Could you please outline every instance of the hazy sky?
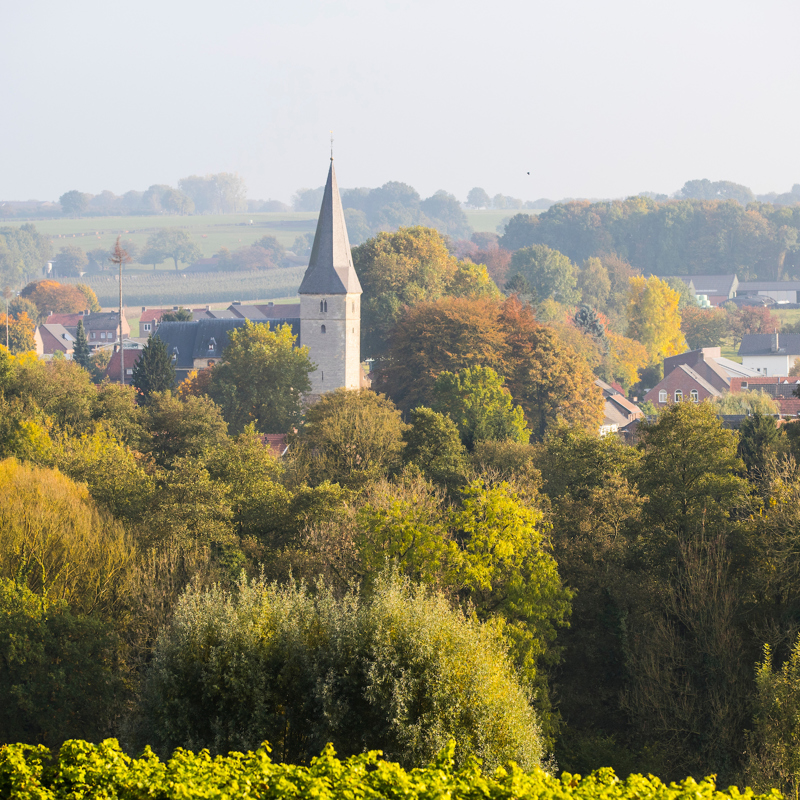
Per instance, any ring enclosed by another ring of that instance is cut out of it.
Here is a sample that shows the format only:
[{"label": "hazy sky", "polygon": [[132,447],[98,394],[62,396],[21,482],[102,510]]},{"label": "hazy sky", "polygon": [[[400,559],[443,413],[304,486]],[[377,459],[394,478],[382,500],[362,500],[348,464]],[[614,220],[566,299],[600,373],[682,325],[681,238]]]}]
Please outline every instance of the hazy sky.
[{"label": "hazy sky", "polygon": [[800,180],[800,2],[768,0],[547,0],[401,0],[186,1],[20,2],[4,0],[0,20],[0,199],[54,199],[67,190],[124,192],[194,174],[237,172],[244,176],[250,197],[288,200],[298,187],[322,185],[327,168],[329,129],[334,131],[337,170],[340,186],[377,186],[391,179],[411,183],[424,197],[443,187],[463,200],[471,186],[524,198],[615,197],[644,191],[675,192],[688,178],[730,179],[758,191],[786,191]]}]

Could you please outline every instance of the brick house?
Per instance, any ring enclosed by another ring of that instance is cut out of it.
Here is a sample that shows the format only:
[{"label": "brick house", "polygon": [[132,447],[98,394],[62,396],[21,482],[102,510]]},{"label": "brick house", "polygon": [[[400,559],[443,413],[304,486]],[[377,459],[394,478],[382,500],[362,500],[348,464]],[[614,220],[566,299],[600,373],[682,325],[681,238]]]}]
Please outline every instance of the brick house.
[{"label": "brick house", "polygon": [[[125,348],[122,352],[124,359],[124,366],[125,370],[124,381],[125,384],[130,384],[133,372],[133,367],[141,356],[143,350]],[[120,351],[117,349],[112,355],[108,365],[104,373],[104,377],[108,378],[111,382],[120,382]]]},{"label": "brick house", "polygon": [[36,347],[36,351],[38,355],[51,355],[59,352],[70,358],[74,348],[75,337],[62,324],[54,323],[46,323],[37,327],[34,336]]},{"label": "brick house", "polygon": [[693,402],[700,402],[706,399],[722,396],[722,392],[713,385],[692,368],[684,364],[680,364],[667,375],[652,389],[645,394],[644,400],[652,402],[657,409],[661,409],[681,400],[689,400]]}]

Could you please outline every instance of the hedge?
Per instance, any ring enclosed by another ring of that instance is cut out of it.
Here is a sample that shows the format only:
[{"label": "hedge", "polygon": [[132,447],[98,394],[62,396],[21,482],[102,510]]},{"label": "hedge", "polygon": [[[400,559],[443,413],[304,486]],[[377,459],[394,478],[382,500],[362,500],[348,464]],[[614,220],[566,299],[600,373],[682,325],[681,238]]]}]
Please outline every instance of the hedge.
[{"label": "hedge", "polygon": [[194,798],[233,800],[256,798],[372,799],[422,800],[468,798],[472,800],[525,800],[530,797],[554,800],[723,800],[727,798],[782,798],[776,790],[767,795],[755,795],[749,788],[741,792],[732,786],[727,793],[718,791],[712,778],[698,782],[691,778],[667,786],[654,776],[633,775],[621,782],[610,769],[602,769],[584,778],[567,774],[555,778],[538,768],[527,774],[513,764],[485,776],[474,759],[459,769],[454,768],[454,743],[450,743],[428,767],[406,771],[397,764],[380,759],[379,750],[339,761],[330,745],[308,767],[273,763],[266,744],[254,752],[238,753],[212,758],[205,750],[197,754],[178,749],[165,764],[147,748],[141,758],[133,759],[123,753],[114,738],[97,745],[78,740],[65,741],[54,764],[46,747],[16,744],[0,747],[0,797],[12,800],[187,800]]}]

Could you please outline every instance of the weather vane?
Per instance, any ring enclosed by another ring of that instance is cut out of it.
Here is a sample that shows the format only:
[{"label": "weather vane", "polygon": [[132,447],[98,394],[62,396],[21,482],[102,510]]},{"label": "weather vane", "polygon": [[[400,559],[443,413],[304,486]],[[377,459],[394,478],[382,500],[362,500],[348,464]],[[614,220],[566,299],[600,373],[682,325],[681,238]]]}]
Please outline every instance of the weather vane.
[{"label": "weather vane", "polygon": [[330,135],[331,151],[331,161],[333,161],[333,140],[334,142],[333,136],[333,132],[332,130],[330,131],[331,137]]}]

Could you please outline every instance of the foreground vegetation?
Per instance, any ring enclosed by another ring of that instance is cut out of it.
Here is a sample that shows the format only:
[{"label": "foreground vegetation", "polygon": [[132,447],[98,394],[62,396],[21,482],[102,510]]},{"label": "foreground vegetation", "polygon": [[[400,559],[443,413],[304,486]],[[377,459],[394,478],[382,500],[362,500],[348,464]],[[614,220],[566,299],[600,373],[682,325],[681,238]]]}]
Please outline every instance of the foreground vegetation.
[{"label": "foreground vegetation", "polygon": [[453,762],[454,743],[449,744],[430,765],[407,771],[373,751],[340,761],[329,746],[306,767],[272,762],[268,746],[249,752],[211,759],[208,754],[178,751],[165,763],[149,752],[134,760],[122,753],[114,739],[95,745],[79,741],[65,742],[55,764],[47,750],[15,745],[0,749],[0,794],[19,800],[66,800],[79,797],[124,797],[133,800],[162,796],[242,799],[253,798],[354,798],[402,798],[406,800],[430,800],[447,797],[481,800],[531,800],[545,796],[557,800],[712,800],[778,798],[777,793],[758,795],[748,789],[741,793],[733,787],[726,793],[717,789],[713,778],[695,782],[692,778],[668,786],[652,776],[633,775],[620,782],[609,768],[587,777],[565,773],[559,780],[540,770],[525,772],[513,764],[487,774],[474,760],[457,769]]}]

